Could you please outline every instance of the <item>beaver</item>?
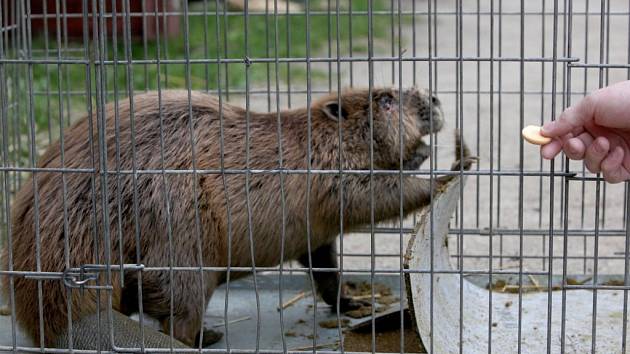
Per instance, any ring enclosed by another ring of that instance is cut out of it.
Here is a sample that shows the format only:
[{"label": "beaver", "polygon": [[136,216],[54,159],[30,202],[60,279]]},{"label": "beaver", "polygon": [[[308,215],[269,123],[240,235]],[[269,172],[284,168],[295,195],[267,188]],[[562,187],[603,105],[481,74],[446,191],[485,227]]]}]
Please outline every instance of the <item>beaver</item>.
[{"label": "beaver", "polygon": [[[408,174],[365,173],[372,165],[375,170],[396,169],[416,169],[428,157],[430,148],[421,138],[440,130],[444,124],[439,100],[420,89],[373,88],[344,90],[340,95],[332,93],[312,102],[310,110],[303,108],[260,114],[221,101],[218,97],[198,92],[178,91],[150,92],[103,106],[103,110],[80,120],[67,129],[62,142],[53,143],[40,158],[37,167],[58,170],[39,171],[17,192],[12,209],[12,268],[6,250],[3,258],[5,268],[20,272],[39,271],[67,275],[69,270],[96,264],[143,264],[144,270],[95,270],[96,275],[81,287],[70,286],[64,279],[36,279],[13,275],[17,321],[39,345],[41,335],[47,346],[68,329],[69,318],[76,320],[108,305],[128,316],[141,309],[160,322],[163,330],[189,346],[197,345],[202,334],[204,347],[221,337],[201,327],[205,308],[215,288],[226,280],[227,272],[219,267],[273,267],[284,261],[297,259],[305,266],[334,269],[313,272],[316,288],[323,301],[337,310],[339,279],[335,243],[342,222],[344,232],[372,222],[370,188],[373,192],[373,222],[399,217],[401,192],[404,215],[429,204],[431,194],[454,176],[440,176],[431,181]],[[339,300],[341,312],[360,306],[342,293]],[[463,159],[454,163],[452,169],[469,169],[473,161],[467,150]],[[251,273],[242,269],[230,272],[231,280]],[[9,275],[4,279],[3,290],[9,292]],[[37,310],[41,300],[44,313]],[[61,174],[59,168],[72,169]],[[339,170],[352,170],[340,175]]]}]

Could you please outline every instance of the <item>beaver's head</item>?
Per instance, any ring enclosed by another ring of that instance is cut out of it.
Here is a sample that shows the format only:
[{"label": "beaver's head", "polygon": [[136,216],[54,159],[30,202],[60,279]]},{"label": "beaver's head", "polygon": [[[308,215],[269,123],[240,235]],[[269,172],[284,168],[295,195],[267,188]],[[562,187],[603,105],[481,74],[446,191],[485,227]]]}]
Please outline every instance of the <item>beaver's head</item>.
[{"label": "beaver's head", "polygon": [[[375,88],[370,92],[366,89],[353,89],[345,91],[338,95],[334,93],[314,102],[312,106],[314,115],[324,120],[329,134],[337,134],[336,129],[341,125],[344,155],[360,156],[365,157],[370,150],[370,142],[373,146],[373,155],[374,167],[385,169],[400,165],[401,137],[402,139],[403,160],[413,153],[424,135],[437,132],[442,128],[444,122],[440,102],[435,96],[429,95],[428,91],[412,88],[400,91],[394,88]],[[369,158],[367,161],[350,163],[344,165],[359,166],[369,169]]]}]

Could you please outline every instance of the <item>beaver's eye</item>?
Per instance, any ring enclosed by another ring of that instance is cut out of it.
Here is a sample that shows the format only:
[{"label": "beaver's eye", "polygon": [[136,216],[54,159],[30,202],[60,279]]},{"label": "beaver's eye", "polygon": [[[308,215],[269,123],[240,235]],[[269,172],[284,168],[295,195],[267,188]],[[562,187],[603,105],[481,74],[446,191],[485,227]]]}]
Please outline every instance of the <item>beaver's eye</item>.
[{"label": "beaver's eye", "polygon": [[393,97],[389,94],[385,94],[379,98],[379,104],[382,109],[391,109],[393,105]]}]

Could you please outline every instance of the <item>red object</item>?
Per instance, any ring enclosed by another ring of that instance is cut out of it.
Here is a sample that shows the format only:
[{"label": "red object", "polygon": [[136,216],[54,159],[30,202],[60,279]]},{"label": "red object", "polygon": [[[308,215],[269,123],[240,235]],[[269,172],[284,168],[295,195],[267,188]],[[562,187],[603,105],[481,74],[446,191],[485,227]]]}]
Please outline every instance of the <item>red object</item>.
[{"label": "red object", "polygon": [[[88,32],[91,38],[94,34],[93,19],[98,18],[101,11],[98,7],[102,1],[87,0],[87,19],[84,15],[84,0],[59,0],[59,9],[56,8],[56,0],[30,0],[31,28],[33,34],[41,33],[46,25],[50,36],[56,35],[58,23],[63,33],[64,29],[64,18],[66,16],[68,37],[82,38],[84,34],[84,21],[88,20]],[[155,39],[158,27],[162,38],[165,34],[164,25],[166,21],[166,37],[172,37],[178,35],[180,31],[179,20],[179,2],[171,0],[126,0],[129,5],[131,34],[135,38],[141,38],[145,36],[149,39]],[[117,36],[121,39],[124,35],[125,23],[127,19],[123,7],[123,0],[104,0],[105,8],[103,12],[106,16],[105,23],[108,33],[112,34],[113,20],[112,3],[115,3],[115,13]],[[25,3],[22,3],[21,15],[26,15]],[[13,1],[9,1],[9,11],[13,11]],[[158,24],[156,27],[156,7]],[[96,2],[96,9],[93,8]]]}]

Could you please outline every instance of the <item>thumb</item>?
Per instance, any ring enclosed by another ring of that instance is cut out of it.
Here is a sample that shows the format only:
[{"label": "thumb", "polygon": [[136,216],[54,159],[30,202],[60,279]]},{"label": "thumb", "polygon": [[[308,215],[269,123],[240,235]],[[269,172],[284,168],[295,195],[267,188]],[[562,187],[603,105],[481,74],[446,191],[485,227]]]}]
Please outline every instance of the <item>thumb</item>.
[{"label": "thumb", "polygon": [[576,104],[568,108],[561,114],[557,120],[545,123],[541,130],[541,135],[549,137],[557,137],[572,133],[575,137],[584,131],[584,125],[593,119],[597,97],[597,94],[592,94],[585,97]]}]

